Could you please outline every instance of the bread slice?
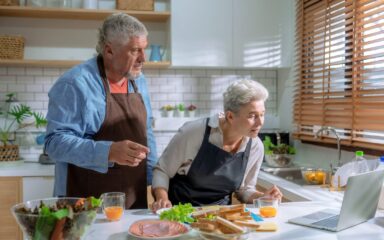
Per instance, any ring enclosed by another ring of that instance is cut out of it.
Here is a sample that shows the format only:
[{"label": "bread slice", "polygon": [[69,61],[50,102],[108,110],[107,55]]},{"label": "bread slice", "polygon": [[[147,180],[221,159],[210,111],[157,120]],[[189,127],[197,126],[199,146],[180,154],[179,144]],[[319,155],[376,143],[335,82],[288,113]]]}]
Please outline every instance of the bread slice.
[{"label": "bread slice", "polygon": [[276,223],[272,222],[263,222],[265,223],[260,223],[260,226],[255,230],[257,231],[270,232],[277,231],[278,228]]},{"label": "bread slice", "polygon": [[252,220],[250,221],[239,220],[235,220],[234,223],[239,226],[251,228],[259,228],[260,226],[260,224]]},{"label": "bread slice", "polygon": [[216,220],[218,223],[232,230],[234,234],[235,233],[243,233],[245,232],[244,228],[241,227],[223,218],[219,217],[217,217]]}]

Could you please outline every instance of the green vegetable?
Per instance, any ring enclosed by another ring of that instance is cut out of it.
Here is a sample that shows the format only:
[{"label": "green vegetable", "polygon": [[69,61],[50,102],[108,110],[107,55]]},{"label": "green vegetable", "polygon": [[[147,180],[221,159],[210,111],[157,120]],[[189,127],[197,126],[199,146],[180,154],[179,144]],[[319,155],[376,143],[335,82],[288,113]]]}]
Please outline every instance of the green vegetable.
[{"label": "green vegetable", "polygon": [[[53,210],[55,209],[49,207],[42,203],[39,209],[39,213],[33,238],[33,240],[49,240],[50,236],[54,229],[56,225],[57,221],[63,218],[73,219],[74,215],[74,210],[72,206],[68,205],[64,208],[57,210]],[[86,200],[85,206],[77,206],[81,209],[88,210],[97,208],[101,206],[102,200],[92,197],[91,197]],[[81,236],[85,230],[82,226],[78,226],[74,225],[76,226],[72,226],[72,232],[76,233],[77,231],[79,236]],[[87,216],[90,221],[95,218],[96,212],[94,211],[90,211]],[[88,209],[83,207],[88,206]]]},{"label": "green vegetable", "polygon": [[51,212],[50,208],[46,206],[43,204],[40,209],[40,211],[38,219],[36,225],[36,231],[35,231],[33,239],[36,240],[43,240],[48,239],[56,224],[56,221],[63,218],[68,216],[69,212],[68,209],[61,209],[55,212]]},{"label": "green vegetable", "polygon": [[268,136],[266,136],[264,141],[263,141],[265,153],[266,155],[277,154],[295,154],[296,152],[295,148],[290,146],[286,144],[282,144],[274,145],[272,142],[270,137]]},{"label": "green vegetable", "polygon": [[208,214],[208,217],[207,215],[206,219],[211,220],[217,219],[216,218],[216,216],[212,214]]},{"label": "green vegetable", "polygon": [[195,210],[190,203],[183,204],[179,203],[179,204],[174,206],[170,209],[165,211],[160,214],[160,218],[161,220],[165,220],[176,221],[184,223],[190,223],[194,222],[194,218],[191,217],[191,213]]},{"label": "green vegetable", "polygon": [[91,199],[91,207],[94,208],[100,207],[102,203],[102,199],[100,199],[102,198],[98,199],[92,196]]}]

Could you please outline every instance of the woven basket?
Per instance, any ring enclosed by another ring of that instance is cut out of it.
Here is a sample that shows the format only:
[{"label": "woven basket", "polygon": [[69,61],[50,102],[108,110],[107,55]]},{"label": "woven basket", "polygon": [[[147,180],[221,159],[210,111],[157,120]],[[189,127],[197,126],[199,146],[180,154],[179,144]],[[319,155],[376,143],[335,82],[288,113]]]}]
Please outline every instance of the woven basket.
[{"label": "woven basket", "polygon": [[21,36],[11,36],[4,35],[0,36],[0,59],[23,59],[24,55],[24,38]]},{"label": "woven basket", "polygon": [[0,162],[3,161],[15,161],[19,159],[19,146],[17,145],[8,145],[4,146],[0,146]]},{"label": "woven basket", "polygon": [[154,0],[116,0],[117,9],[122,10],[136,10],[149,11],[153,11],[154,9]]},{"label": "woven basket", "polygon": [[19,0],[0,0],[0,6],[14,6],[19,5]]}]

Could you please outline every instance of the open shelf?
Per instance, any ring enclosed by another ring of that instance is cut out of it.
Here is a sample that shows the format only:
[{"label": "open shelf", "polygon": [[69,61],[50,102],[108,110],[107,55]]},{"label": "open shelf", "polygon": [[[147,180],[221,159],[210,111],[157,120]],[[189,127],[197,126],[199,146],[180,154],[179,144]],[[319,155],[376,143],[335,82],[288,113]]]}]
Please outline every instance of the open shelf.
[{"label": "open shelf", "polygon": [[[24,59],[22,60],[0,59],[0,66],[9,66],[20,67],[24,66],[25,67],[50,67],[67,68],[72,67],[84,61],[79,60],[40,60]],[[168,61],[164,61],[160,62],[145,62],[143,66],[147,69],[165,69],[170,67],[170,62]]]},{"label": "open shelf", "polygon": [[157,22],[166,22],[170,16],[170,12],[138,11],[111,10],[99,9],[87,9],[65,8],[40,8],[34,7],[12,6],[0,6],[0,16],[17,17],[42,18],[66,19],[97,20],[103,20],[108,16],[114,13],[119,12],[124,12],[128,14],[137,18],[142,21]]}]

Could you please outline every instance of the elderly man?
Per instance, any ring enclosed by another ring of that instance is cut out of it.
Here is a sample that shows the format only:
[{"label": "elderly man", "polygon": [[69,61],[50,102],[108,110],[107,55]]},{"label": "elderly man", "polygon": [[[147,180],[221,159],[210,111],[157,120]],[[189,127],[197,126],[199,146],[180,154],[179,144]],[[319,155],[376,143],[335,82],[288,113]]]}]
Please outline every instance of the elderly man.
[{"label": "elderly man", "polygon": [[100,28],[97,48],[98,56],[87,61],[69,70],[60,77],[49,92],[48,121],[46,142],[45,146],[47,154],[56,161],[54,195],[77,197],[98,196],[105,192],[123,192],[127,195],[126,208],[147,208],[146,192],[148,167],[148,180],[151,181],[151,168],[156,161],[156,155],[155,142],[150,122],[151,116],[150,101],[145,79],[141,72],[145,58],[144,50],[147,46],[147,31],[144,25],[135,18],[122,13],[117,13],[108,17]]}]

